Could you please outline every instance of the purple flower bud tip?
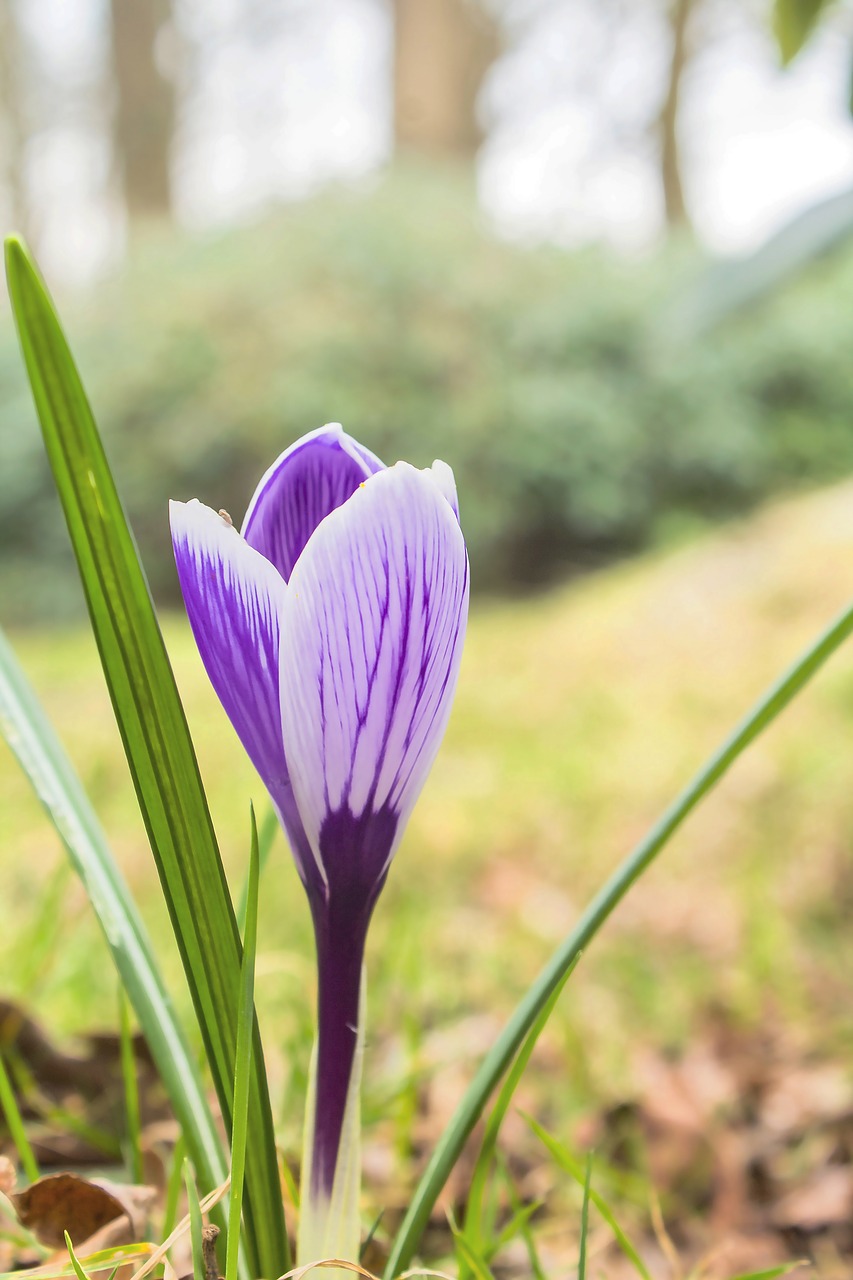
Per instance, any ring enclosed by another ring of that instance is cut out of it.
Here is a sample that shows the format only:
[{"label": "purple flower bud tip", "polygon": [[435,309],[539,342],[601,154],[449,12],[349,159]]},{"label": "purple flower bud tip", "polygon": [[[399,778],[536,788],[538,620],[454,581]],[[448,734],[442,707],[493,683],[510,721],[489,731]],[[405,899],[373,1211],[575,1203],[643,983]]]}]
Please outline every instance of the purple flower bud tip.
[{"label": "purple flower bud tip", "polygon": [[318,1120],[312,1178],[330,1191],[355,1044],[361,966],[367,925],[390,863],[444,733],[458,676],[468,610],[469,571],[452,472],[442,461],[422,472],[402,462],[388,468],[334,423],[303,437],[283,453],[262,477],[238,534],[229,517],[195,502],[170,504],[177,570],[191,626],[209,677],[240,739],[267,787],[289,840],[312,908],[319,962]]}]

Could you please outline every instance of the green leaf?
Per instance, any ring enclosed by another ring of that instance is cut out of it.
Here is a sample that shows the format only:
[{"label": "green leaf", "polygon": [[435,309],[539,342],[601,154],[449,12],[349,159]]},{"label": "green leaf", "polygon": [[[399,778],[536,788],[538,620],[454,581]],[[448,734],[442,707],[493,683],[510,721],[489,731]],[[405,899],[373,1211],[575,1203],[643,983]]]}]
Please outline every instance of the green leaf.
[{"label": "green leaf", "polygon": [[779,47],[783,65],[788,65],[805,45],[813,31],[824,9],[828,7],[830,0],[775,0],[773,15],[773,28]]},{"label": "green leaf", "polygon": [[793,278],[849,241],[853,230],[853,190],[848,189],[818,200],[792,217],[748,255],[711,261],[699,277],[674,303],[666,323],[667,334],[680,343],[694,341],[785,287]]},{"label": "green leaf", "polygon": [[255,961],[256,957],[260,863],[259,841],[254,809],[250,807],[251,831],[250,860],[247,886],[240,997],[238,1012],[237,1041],[231,1145],[231,1182],[228,1217],[228,1233],[225,1280],[237,1280],[241,1214],[244,1180],[247,1137],[248,1105],[251,1067]]},{"label": "green leaf", "polygon": [[[117,1246],[85,1256],[83,1260],[93,1273],[103,1272],[106,1266],[110,1264],[119,1267],[143,1260],[152,1254],[153,1245],[147,1243]],[[64,1264],[55,1261],[38,1267],[26,1268],[28,1280],[61,1280],[78,1274],[73,1261]],[[0,1272],[0,1280],[21,1280],[21,1269],[9,1272]],[[82,1263],[75,1259],[79,1267]]]},{"label": "green leaf", "polygon": [[416,1249],[433,1207],[470,1134],[493,1091],[503,1077],[547,1001],[619,903],[693,811],[740,756],[794,698],[853,631],[853,605],[826,629],[798,661],[773,685],[708,760],[603,886],[523,997],[475,1075],[444,1132],[413,1195],[410,1205],[392,1246],[384,1274],[386,1280],[391,1280],[407,1267]]},{"label": "green leaf", "polygon": [[65,846],[70,862],[81,879],[109,947],[123,986],[134,1009],[170,1099],[200,1178],[211,1189],[223,1182],[228,1172],[225,1155],[208,1105],[195,1059],[189,1050],[163,982],[148,936],[126,883],[114,859],[96,815],[54,731],[37,700],[4,635],[0,629],[0,730],[22,767]]},{"label": "green leaf", "polygon": [[[280,829],[277,816],[273,808],[269,807],[264,817],[258,833],[259,863],[259,875],[262,874],[267,863],[276,835]],[[238,927],[242,937],[245,933],[250,885],[250,870],[243,884],[238,902],[237,913]]]},{"label": "green leaf", "polygon": [[64,1234],[65,1242],[71,1263],[77,1280],[89,1280],[87,1274],[82,1267],[76,1256],[69,1233],[65,1230]]},{"label": "green leaf", "polygon": [[465,1265],[469,1273],[473,1275],[477,1280],[496,1280],[483,1256],[473,1249],[460,1228],[455,1225],[451,1218],[450,1224],[459,1258]]},{"label": "green leaf", "polygon": [[[112,703],[189,985],[225,1123],[230,1133],[242,946],[189,732],[147,585],[85,392],[47,291],[20,240],[6,241],[7,276],[15,319],[48,454],[70,534]],[[290,1259],[278,1177],[273,1125],[260,1036],[255,1022],[244,1216],[248,1262],[255,1275],[277,1276],[290,1268]]]}]

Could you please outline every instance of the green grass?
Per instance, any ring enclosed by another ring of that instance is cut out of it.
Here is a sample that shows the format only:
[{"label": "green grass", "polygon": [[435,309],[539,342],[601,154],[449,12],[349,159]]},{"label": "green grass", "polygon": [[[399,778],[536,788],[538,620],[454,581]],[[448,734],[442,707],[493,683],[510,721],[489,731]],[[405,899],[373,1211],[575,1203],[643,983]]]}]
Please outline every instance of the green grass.
[{"label": "green grass", "polygon": [[[700,543],[634,562],[537,600],[475,607],[456,707],[446,741],[393,869],[371,933],[365,1147],[391,1151],[405,1182],[413,1082],[424,1074],[444,1079],[451,1094],[466,1073],[594,889],[751,702],[853,594],[853,485],[773,507]],[[581,1112],[631,1095],[638,1048],[684,1045],[714,1005],[746,1025],[771,1015],[818,1052],[851,1058],[853,1019],[846,976],[853,970],[853,853],[853,650],[845,650],[733,771],[631,895],[573,975],[517,1100],[563,1139]],[[141,905],[180,1005],[190,1007],[91,641],[83,631],[18,633],[15,646],[82,775]],[[298,1150],[313,1003],[313,968],[307,907],[281,837],[262,875],[256,990],[280,1134],[289,1152]],[[183,619],[166,618],[165,627],[235,897],[246,878],[248,798],[264,811],[261,789],[208,685]],[[23,945],[63,854],[5,749],[0,757],[0,960],[3,990],[16,994],[16,946]],[[115,983],[95,924],[75,882],[67,882],[53,942],[23,995],[57,1035],[114,1020]]]}]

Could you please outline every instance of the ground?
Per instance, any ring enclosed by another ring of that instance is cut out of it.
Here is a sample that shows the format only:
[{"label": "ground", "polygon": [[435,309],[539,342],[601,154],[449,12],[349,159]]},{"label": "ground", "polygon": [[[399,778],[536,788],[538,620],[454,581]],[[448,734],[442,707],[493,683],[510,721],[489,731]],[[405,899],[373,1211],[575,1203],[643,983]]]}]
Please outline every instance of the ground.
[{"label": "ground", "polygon": [[[853,596],[853,484],[774,505],[699,542],[661,551],[534,599],[475,604],[457,702],[443,750],[411,822],[376,915],[370,943],[365,1111],[366,1217],[384,1203],[391,1220],[479,1056],[590,895],[760,693]],[[853,1256],[853,1007],[849,992],[853,965],[853,649],[848,645],[746,756],[667,848],[582,959],[543,1038],[503,1135],[508,1162],[521,1195],[545,1198],[537,1232],[546,1275],[569,1274],[577,1253],[580,1194],[523,1116],[530,1115],[575,1156],[596,1147],[593,1179],[657,1277],[705,1260],[710,1278],[809,1256],[819,1276],[847,1276]],[[90,911],[38,806],[5,750],[0,757],[0,958],[3,993],[22,1003],[60,1043],[94,1025],[115,1025],[116,984]],[[92,643],[83,629],[15,634],[11,639],[82,775],[145,914],[181,1008],[189,1008]],[[313,972],[307,909],[282,840],[264,871],[257,994],[282,1146],[295,1159],[310,1039]],[[232,884],[238,891],[245,871],[250,796],[263,806],[262,790],[210,690],[182,618],[164,624]],[[596,1274],[629,1275],[609,1246],[610,1230],[592,1211]],[[527,1259],[510,1248],[497,1274],[525,1274]],[[440,1217],[430,1239],[436,1257],[447,1251],[449,1237]],[[465,1182],[461,1175],[450,1189],[446,1209]]]}]

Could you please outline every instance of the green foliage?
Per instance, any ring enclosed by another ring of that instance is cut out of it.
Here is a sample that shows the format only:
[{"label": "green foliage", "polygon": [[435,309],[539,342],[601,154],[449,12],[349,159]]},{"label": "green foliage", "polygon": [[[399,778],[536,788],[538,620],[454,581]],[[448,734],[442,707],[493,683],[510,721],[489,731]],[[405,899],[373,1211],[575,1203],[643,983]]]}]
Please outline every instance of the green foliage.
[{"label": "green foliage", "polygon": [[773,15],[773,26],[784,66],[789,64],[806,44],[830,0],[775,0]]},{"label": "green foliage", "polygon": [[[0,629],[0,732],[12,749],[65,845],[70,863],[80,877],[110,950],[125,992],[131,1000],[204,1183],[214,1186],[226,1176],[224,1153],[204,1093],[199,1071],[177,1020],[140,915],[94,811],[58,739],[32,691],[4,635]],[[54,893],[48,892],[36,917],[45,918],[45,908],[54,903]],[[31,930],[28,941],[31,948],[35,935]]]},{"label": "green foliage", "polygon": [[[93,630],[121,737],[187,977],[226,1126],[230,1127],[242,947],[193,747],[146,583],[82,383],[50,299],[23,245],[13,237],[6,241],[6,268],[11,302],[47,452],[86,595]],[[249,1123],[252,1135],[247,1162],[246,1252],[269,1275],[289,1266],[289,1254],[280,1199],[269,1096],[257,1024]]]},{"label": "green foliage", "polygon": [[[817,639],[775,684],[771,686],[693,777],[595,895],[572,930],[566,935],[512,1014],[485,1057],[447,1125],[420,1180],[390,1252],[383,1278],[390,1280],[410,1262],[440,1192],[495,1087],[500,1083],[553,994],[558,990],[606,919],[680,828],[743,753],[786,708],[853,631],[853,603]],[[595,1192],[590,1192],[594,1205],[604,1212]],[[533,1123],[537,1133],[549,1145],[543,1131]],[[568,1169],[565,1152],[561,1164]]]},{"label": "green foliage", "polygon": [[[260,474],[286,445],[305,431],[336,418],[389,462],[403,456],[423,466],[442,456],[455,467],[478,589],[531,586],[642,545],[687,523],[726,516],[780,487],[832,478],[853,468],[853,387],[845,357],[853,336],[853,255],[818,265],[794,286],[710,336],[676,342],[662,320],[695,264],[665,257],[622,263],[595,251],[532,250],[499,242],[483,226],[467,188],[412,172],[362,194],[335,194],[286,210],[252,228],[201,237],[149,241],[120,279],[100,285],[89,300],[63,306],[153,589],[160,600],[177,598],[167,525],[167,499],[197,497],[240,518]],[[5,622],[71,612],[79,596],[10,327],[0,326],[0,511],[4,529],[3,592]]]}]

